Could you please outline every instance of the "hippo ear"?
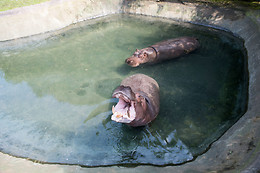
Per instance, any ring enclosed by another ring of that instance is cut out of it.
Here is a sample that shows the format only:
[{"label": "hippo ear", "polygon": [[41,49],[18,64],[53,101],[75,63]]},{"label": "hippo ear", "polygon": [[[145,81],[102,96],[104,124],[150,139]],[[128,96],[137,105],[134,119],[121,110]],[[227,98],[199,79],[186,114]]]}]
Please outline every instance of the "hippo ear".
[{"label": "hippo ear", "polygon": [[139,52],[141,50],[137,49],[136,48],[136,52]]}]

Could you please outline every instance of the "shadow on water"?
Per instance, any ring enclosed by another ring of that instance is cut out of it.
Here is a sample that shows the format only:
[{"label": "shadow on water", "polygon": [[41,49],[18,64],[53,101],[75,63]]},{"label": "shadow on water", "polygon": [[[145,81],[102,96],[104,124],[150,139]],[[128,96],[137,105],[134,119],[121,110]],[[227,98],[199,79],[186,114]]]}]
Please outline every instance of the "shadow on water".
[{"label": "shadow on water", "polygon": [[110,99],[110,100],[100,103],[88,116],[84,121],[84,123],[86,123],[90,120],[96,117],[97,116],[98,116],[105,113],[108,117],[112,114],[112,111],[107,111],[111,109],[113,105],[115,105],[118,101],[118,99]]}]

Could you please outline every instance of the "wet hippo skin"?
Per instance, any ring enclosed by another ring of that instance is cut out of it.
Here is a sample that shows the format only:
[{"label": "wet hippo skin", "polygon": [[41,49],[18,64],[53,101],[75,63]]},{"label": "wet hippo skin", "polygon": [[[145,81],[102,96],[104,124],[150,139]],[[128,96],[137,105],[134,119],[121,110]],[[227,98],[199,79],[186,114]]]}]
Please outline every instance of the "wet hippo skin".
[{"label": "wet hippo skin", "polygon": [[115,89],[112,95],[115,98],[119,98],[119,101],[116,106],[113,106],[112,109],[113,114],[111,118],[114,121],[127,124],[134,127],[139,126],[144,126],[149,123],[156,118],[159,112],[159,86],[157,82],[152,78],[146,75],[142,74],[136,74],[126,78],[122,81],[120,86]]},{"label": "wet hippo skin", "polygon": [[160,62],[166,60],[172,59],[188,54],[193,51],[197,49],[199,47],[199,43],[197,39],[193,37],[181,37],[179,38],[171,39],[160,42],[146,48],[139,50],[137,48],[133,55],[125,60],[125,62],[129,65],[133,67],[137,67],[141,64],[150,63],[155,63]]}]

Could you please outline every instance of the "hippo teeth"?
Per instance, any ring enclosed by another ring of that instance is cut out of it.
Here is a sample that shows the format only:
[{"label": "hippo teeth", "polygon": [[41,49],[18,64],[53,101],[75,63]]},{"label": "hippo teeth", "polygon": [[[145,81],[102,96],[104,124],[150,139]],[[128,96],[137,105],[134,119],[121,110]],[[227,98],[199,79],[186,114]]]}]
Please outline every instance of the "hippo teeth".
[{"label": "hippo teeth", "polygon": [[112,112],[116,117],[117,118],[126,117],[126,116],[130,117],[129,113],[129,109],[125,107],[123,111],[122,109],[120,113],[120,111],[115,111],[115,107],[113,105],[112,108]]},{"label": "hippo teeth", "polygon": [[115,113],[115,109],[113,104],[112,109],[112,113],[114,114]]},{"label": "hippo teeth", "polygon": [[130,102],[123,97],[119,97],[119,102],[114,106],[112,106],[112,111],[113,115],[112,115],[111,119],[117,122],[125,123],[129,123],[134,120],[135,116],[135,111],[134,106],[132,106],[131,102]]},{"label": "hippo teeth", "polygon": [[117,113],[116,117],[119,118],[123,117],[122,113],[121,116],[119,113],[118,115]]}]

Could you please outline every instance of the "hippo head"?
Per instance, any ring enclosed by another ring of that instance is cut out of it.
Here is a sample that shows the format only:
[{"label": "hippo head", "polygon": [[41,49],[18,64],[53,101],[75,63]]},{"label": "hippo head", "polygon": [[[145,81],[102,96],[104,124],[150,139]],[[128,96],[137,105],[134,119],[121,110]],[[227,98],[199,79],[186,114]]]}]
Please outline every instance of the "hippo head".
[{"label": "hippo head", "polygon": [[154,49],[149,47],[147,48],[146,48],[139,50],[137,48],[133,55],[125,60],[125,62],[129,65],[133,67],[136,67],[140,65],[141,64],[147,63],[148,62],[154,59],[155,57],[156,59],[156,53]]},{"label": "hippo head", "polygon": [[147,113],[147,99],[139,93],[134,93],[130,87],[128,86],[124,86],[120,85],[117,89],[116,88],[112,95],[113,98],[117,98],[120,100],[119,101],[116,106],[113,106],[112,109],[113,114],[111,118],[114,121],[128,124],[132,126],[140,126],[140,122],[144,120]]}]

